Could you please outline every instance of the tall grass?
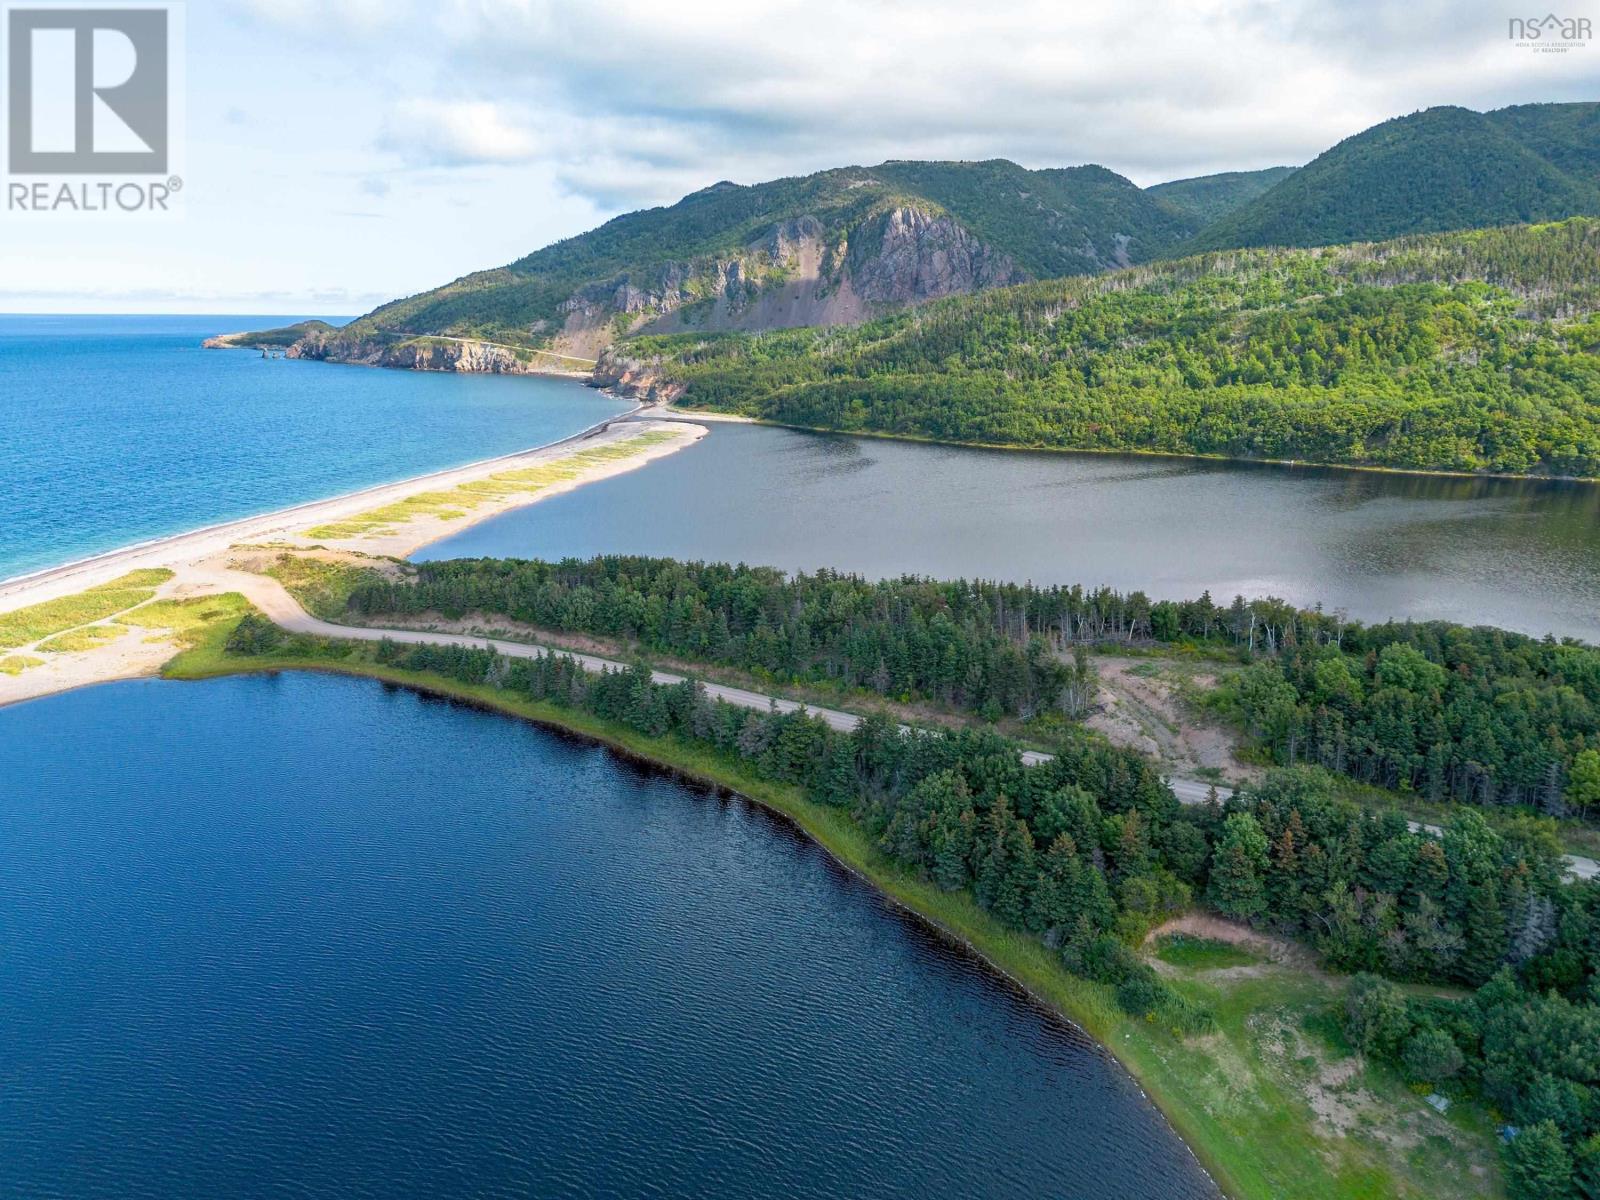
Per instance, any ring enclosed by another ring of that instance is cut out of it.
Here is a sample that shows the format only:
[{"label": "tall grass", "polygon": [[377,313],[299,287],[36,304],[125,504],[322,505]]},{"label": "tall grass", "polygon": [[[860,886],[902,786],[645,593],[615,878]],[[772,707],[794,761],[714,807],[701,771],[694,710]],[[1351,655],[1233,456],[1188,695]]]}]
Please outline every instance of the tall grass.
[{"label": "tall grass", "polygon": [[109,617],[152,599],[158,586],[172,578],[173,572],[165,569],[145,569],[133,572],[83,592],[0,614],[0,649],[9,649],[30,644],[46,637]]},{"label": "tall grass", "polygon": [[594,467],[627,459],[676,436],[666,431],[651,431],[627,440],[587,450],[535,466],[496,473],[480,480],[460,484],[450,489],[423,492],[342,520],[321,524],[306,531],[307,537],[334,540],[392,533],[396,527],[419,518],[457,520],[485,502],[520,495],[533,495],[555,484],[573,480]]}]

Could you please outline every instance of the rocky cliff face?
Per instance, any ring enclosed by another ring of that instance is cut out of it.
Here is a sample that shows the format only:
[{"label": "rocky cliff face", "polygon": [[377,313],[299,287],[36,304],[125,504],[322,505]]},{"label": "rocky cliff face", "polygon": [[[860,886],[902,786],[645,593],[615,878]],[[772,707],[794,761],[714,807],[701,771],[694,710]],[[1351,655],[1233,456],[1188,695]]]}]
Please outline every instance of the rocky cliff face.
[{"label": "rocky cliff face", "polygon": [[602,351],[590,379],[591,386],[609,389],[622,396],[646,403],[671,403],[680,397],[685,389],[683,385],[662,380],[656,363],[609,348]]},{"label": "rocky cliff face", "polygon": [[908,304],[1024,281],[1027,277],[1008,257],[991,249],[952,218],[903,204],[873,217],[841,236],[830,238],[820,221],[808,216],[780,223],[751,245],[749,257],[715,264],[699,294],[687,290],[652,309],[656,316],[635,325],[634,332],[665,333],[697,329],[709,331],[748,330],[856,323],[889,306]]},{"label": "rocky cliff face", "polygon": [[509,348],[467,339],[422,339],[400,342],[343,338],[334,334],[307,336],[288,348],[286,357],[416,370],[474,373],[514,374],[549,373],[549,367],[531,358],[522,358]]},{"label": "rocky cliff face", "polygon": [[[584,284],[559,305],[560,328],[552,330],[543,323],[524,332],[548,339],[550,351],[583,359],[598,358],[616,339],[635,333],[752,330],[859,323],[886,308],[1025,281],[1027,277],[1008,256],[993,249],[949,215],[908,202],[879,209],[849,228],[829,228],[815,216],[804,215],[775,222],[732,256],[665,262]],[[366,336],[329,329],[310,331],[289,349],[290,356],[421,370],[528,373],[545,370],[554,360],[535,359],[502,346],[475,340],[389,333]]]},{"label": "rocky cliff face", "polygon": [[957,222],[944,215],[933,215],[913,206],[898,206],[852,237],[848,265],[855,292],[868,302],[906,304],[1022,282],[1027,278],[1006,255],[993,251]]}]

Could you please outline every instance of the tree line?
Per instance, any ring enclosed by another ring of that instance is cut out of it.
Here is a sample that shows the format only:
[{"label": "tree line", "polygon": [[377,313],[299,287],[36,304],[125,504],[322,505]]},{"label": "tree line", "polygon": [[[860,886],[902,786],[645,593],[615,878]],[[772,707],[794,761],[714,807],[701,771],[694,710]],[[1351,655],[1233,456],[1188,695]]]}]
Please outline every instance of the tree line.
[{"label": "tree line", "polygon": [[[986,730],[914,732],[874,715],[846,734],[805,713],[748,710],[711,700],[696,683],[656,684],[645,666],[591,673],[558,652],[512,660],[485,648],[399,644],[385,640],[374,653],[381,665],[504,689],[517,696],[599,716],[649,736],[674,738],[724,754],[767,780],[799,787],[812,801],[848,810],[884,854],[945,890],[964,891],[1006,927],[1039,937],[1072,972],[1110,986],[1120,1007],[1184,1037],[1212,1028],[1213,1014],[1162,980],[1135,951],[1151,928],[1194,904],[1306,941],[1333,967],[1365,973],[1350,994],[1346,1022],[1357,1048],[1390,1056],[1417,1081],[1482,1095],[1529,1133],[1511,1143],[1508,1165],[1518,1198],[1570,1197],[1588,1169],[1600,1124],[1600,1040],[1590,1036],[1600,1018],[1600,884],[1563,884],[1560,851],[1547,824],[1532,818],[1495,830],[1476,811],[1462,809],[1439,838],[1412,831],[1399,813],[1373,814],[1333,795],[1326,774],[1284,769],[1222,803],[1182,807],[1146,758],[1086,736],[1071,740],[1051,761],[1025,766],[1017,743]],[[229,654],[346,657],[353,645],[286,633],[251,615],[227,639]],[[1384,982],[1393,979],[1456,983],[1478,989],[1464,1002],[1411,1001]]]},{"label": "tree line", "polygon": [[1272,599],[1152,601],[1141,592],[911,577],[878,581],[832,571],[788,574],[773,568],[605,555],[586,561],[454,560],[419,564],[410,578],[366,581],[349,598],[350,611],[361,616],[493,613],[549,630],[605,637],[690,660],[733,666],[777,682],[823,681],[906,701],[928,701],[988,716],[1082,712],[1095,696],[1091,665],[1070,652],[1087,644],[1193,643],[1236,650],[1251,665],[1224,681],[1209,702],[1240,725],[1282,764],[1312,763],[1374,785],[1479,805],[1531,805],[1553,815],[1600,810],[1600,650],[1580,643],[1439,622],[1366,624]]},{"label": "tree line", "polygon": [[[1030,716],[1059,707],[1083,669],[1062,662],[1026,607],[1026,593],[910,578],[880,583],[830,571],[789,575],[776,569],[628,556],[554,562],[507,560],[454,560],[421,564],[409,580],[368,580],[352,591],[349,611],[367,617],[435,612],[454,619],[470,612],[500,614],[544,629],[603,637],[683,658],[735,667],[777,682],[821,681],[906,701],[929,701],[975,712]],[[1007,613],[1008,601],[1024,607]]]}]

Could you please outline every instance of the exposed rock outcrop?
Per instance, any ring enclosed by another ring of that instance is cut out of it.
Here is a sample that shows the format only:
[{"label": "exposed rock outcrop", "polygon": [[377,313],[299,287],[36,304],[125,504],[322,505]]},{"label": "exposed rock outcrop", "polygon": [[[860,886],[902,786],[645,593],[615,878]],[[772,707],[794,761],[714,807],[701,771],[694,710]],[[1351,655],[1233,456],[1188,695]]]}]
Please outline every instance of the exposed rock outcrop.
[{"label": "exposed rock outcrop", "polygon": [[532,356],[521,356],[510,348],[467,339],[426,338],[395,342],[343,338],[336,333],[329,335],[309,335],[288,348],[287,357],[416,370],[474,373],[514,374],[549,373],[551,363]]},{"label": "exposed rock outcrop", "polygon": [[855,291],[868,302],[891,304],[916,303],[945,296],[1023,282],[1026,277],[1006,255],[993,251],[962,225],[944,215],[933,215],[917,207],[903,206],[892,209],[852,237],[847,263]]},{"label": "exposed rock outcrop", "polygon": [[[543,321],[518,333],[546,340],[553,354],[596,359],[617,339],[634,333],[713,332],[859,323],[888,308],[1024,281],[1028,277],[1009,256],[992,248],[954,218],[931,207],[903,202],[873,209],[850,226],[830,229],[815,215],[783,218],[757,234],[736,254],[695,260],[662,262],[584,284],[557,306],[560,327],[552,335]],[[421,370],[532,374],[558,365],[555,360],[468,337],[408,333],[383,333],[360,321],[351,330],[307,327],[287,352],[292,357]],[[652,383],[642,383],[636,365],[611,372],[631,394],[648,395]],[[239,344],[231,334],[216,344]],[[460,282],[476,286],[478,276]]]},{"label": "exposed rock outcrop", "polygon": [[646,403],[670,403],[682,395],[685,386],[661,378],[657,364],[651,361],[627,355],[608,348],[601,353],[590,379],[591,386],[609,389],[622,396]]},{"label": "exposed rock outcrop", "polygon": [[808,215],[779,223],[750,246],[750,258],[717,264],[703,296],[660,306],[660,315],[636,328],[644,332],[752,330],[857,323],[888,306],[908,304],[1024,281],[1027,277],[1009,257],[993,250],[953,219],[912,205],[899,205],[861,223],[845,238],[831,244],[820,221]]}]

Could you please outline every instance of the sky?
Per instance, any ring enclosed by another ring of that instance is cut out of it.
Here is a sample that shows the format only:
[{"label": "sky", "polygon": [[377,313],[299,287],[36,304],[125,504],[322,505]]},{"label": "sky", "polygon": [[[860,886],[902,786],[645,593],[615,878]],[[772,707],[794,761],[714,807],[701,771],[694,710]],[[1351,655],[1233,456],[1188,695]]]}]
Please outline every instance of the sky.
[{"label": "sky", "polygon": [[[1157,0],[1086,5],[1079,0],[675,0],[187,0],[183,216],[103,219],[0,212],[0,312],[352,314],[522,255],[629,210],[664,204],[722,178],[743,183],[892,158],[1011,159],[1030,167],[1101,163],[1143,185],[1210,172],[1306,162],[1339,140],[1389,117],[1444,103],[1484,110],[1524,102],[1600,99],[1600,40],[1565,54],[1538,54],[1508,38],[1509,1]],[[1600,15],[1571,5],[1560,15]]]}]

